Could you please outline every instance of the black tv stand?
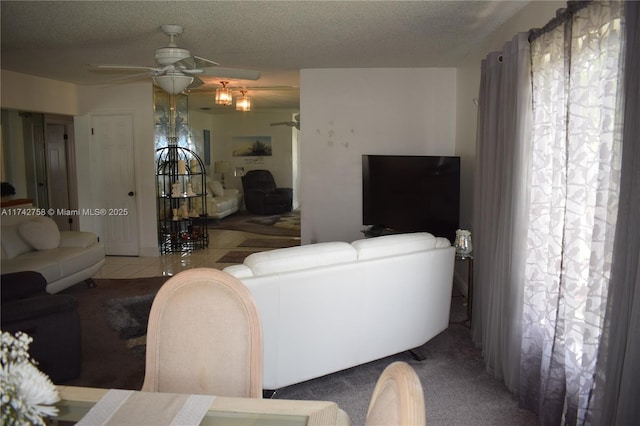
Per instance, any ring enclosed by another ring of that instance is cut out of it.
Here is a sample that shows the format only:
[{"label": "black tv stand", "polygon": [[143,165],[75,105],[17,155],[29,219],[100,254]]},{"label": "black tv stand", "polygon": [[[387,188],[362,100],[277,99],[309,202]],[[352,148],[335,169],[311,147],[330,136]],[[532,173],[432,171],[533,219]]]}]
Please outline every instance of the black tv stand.
[{"label": "black tv stand", "polygon": [[378,236],[398,234],[403,233],[403,232],[395,230],[394,229],[381,226],[370,226],[362,230],[365,237],[366,238],[378,237]]}]

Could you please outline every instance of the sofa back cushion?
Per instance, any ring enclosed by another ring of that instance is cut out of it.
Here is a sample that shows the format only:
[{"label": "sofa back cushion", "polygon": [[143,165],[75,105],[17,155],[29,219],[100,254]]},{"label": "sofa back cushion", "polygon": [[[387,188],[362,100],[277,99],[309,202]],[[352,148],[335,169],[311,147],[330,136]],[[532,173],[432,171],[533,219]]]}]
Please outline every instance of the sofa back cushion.
[{"label": "sofa back cushion", "polygon": [[27,216],[17,221],[13,221],[6,225],[3,220],[1,241],[2,251],[2,259],[11,259],[21,254],[35,250],[43,250],[54,249],[58,247],[60,243],[60,232],[57,225],[51,218],[42,216]]},{"label": "sofa back cushion", "polygon": [[0,240],[2,249],[2,259],[11,259],[21,254],[32,251],[32,247],[22,238],[19,232],[19,223],[14,225],[3,225],[1,229],[1,236]]},{"label": "sofa back cushion", "polygon": [[224,194],[224,188],[220,181],[214,180],[209,185],[212,196],[219,197],[223,196]]},{"label": "sofa back cushion", "polygon": [[326,242],[273,250],[251,254],[244,261],[244,265],[248,266],[253,272],[253,275],[256,276],[295,271],[311,268],[350,262],[357,260],[357,252],[351,245],[345,242]]},{"label": "sofa back cushion", "polygon": [[443,240],[448,241],[445,239],[439,239],[428,233],[422,231],[417,233],[412,233],[388,235],[354,241],[351,245],[357,250],[358,256],[358,260],[365,260],[391,256],[432,249],[450,245],[450,244],[445,245]]},{"label": "sofa back cushion", "polygon": [[30,221],[24,222],[19,225],[19,232],[23,239],[32,247],[36,250],[48,250],[58,248],[60,241],[60,232],[56,223],[50,217],[35,217]]}]

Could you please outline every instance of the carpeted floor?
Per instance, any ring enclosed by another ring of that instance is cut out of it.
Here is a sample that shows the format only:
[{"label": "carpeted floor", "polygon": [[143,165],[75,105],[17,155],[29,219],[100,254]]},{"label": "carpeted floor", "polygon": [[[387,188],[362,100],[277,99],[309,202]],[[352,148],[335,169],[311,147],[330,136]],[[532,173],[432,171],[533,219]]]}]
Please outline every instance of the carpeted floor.
[{"label": "carpeted floor", "polygon": [[169,277],[156,277],[152,278],[124,279],[95,279],[96,287],[91,289],[82,283],[64,290],[61,294],[69,294],[75,297],[78,302],[78,309],[81,322],[82,346],[82,365],[81,376],[66,383],[71,385],[126,389],[140,389],[144,378],[144,351],[139,348],[133,350],[127,346],[128,340],[120,338],[119,331],[111,328],[105,314],[105,303],[110,300],[121,298],[146,295],[156,292]]},{"label": "carpeted floor", "polygon": [[[349,414],[353,426],[363,425],[373,388],[382,370],[391,362],[401,360],[411,364],[420,377],[424,391],[428,425],[537,425],[537,419],[534,414],[518,408],[516,399],[499,380],[494,379],[486,372],[480,350],[471,342],[469,329],[462,325],[466,315],[461,296],[456,293],[452,299],[450,325],[448,329],[414,351],[425,359],[419,362],[406,352],[323,377],[278,390],[274,397],[282,399],[325,400],[334,401]],[[127,389],[140,389],[144,376],[144,340],[137,341],[120,337],[116,327],[111,328],[105,314],[105,303],[110,300],[147,295],[155,293],[168,277],[125,280],[96,279],[96,288],[89,288],[82,284],[67,289],[63,293],[73,295],[78,301],[82,327],[82,376],[66,383],[72,385]]]},{"label": "carpeted floor", "polygon": [[216,229],[225,229],[242,231],[265,235],[289,237],[300,237],[300,210],[296,210],[280,215],[274,215],[262,216],[249,213],[246,211],[237,212],[220,220],[210,222],[209,227]]}]

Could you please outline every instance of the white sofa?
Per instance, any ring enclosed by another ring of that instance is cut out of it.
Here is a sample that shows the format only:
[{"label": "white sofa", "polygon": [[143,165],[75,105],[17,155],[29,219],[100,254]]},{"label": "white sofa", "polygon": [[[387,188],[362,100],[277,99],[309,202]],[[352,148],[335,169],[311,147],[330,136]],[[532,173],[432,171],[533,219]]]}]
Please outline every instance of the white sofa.
[{"label": "white sofa", "polygon": [[66,231],[60,232],[55,222],[51,218],[40,216],[3,216],[0,236],[1,254],[1,270],[2,274],[25,271],[36,271],[43,275],[47,282],[46,291],[53,294],[61,291],[71,286],[91,278],[99,271],[105,260],[105,252],[104,245],[98,241],[96,234],[90,232],[74,231]]},{"label": "white sofa", "polygon": [[[207,191],[206,200],[207,216],[216,219],[221,219],[238,211],[242,207],[243,197],[241,192],[237,189],[226,189],[219,181],[210,179],[208,176],[206,179]],[[194,200],[196,211],[201,211],[199,198]],[[198,193],[197,185],[193,188]]]},{"label": "white sofa", "polygon": [[242,281],[251,291],[258,305],[263,327],[264,365],[263,387],[273,390],[335,372],[421,346],[448,327],[453,275],[455,250],[447,239],[434,237],[426,232],[377,237],[353,242],[329,242],[287,248],[252,254],[240,265],[233,265],[223,269]]}]

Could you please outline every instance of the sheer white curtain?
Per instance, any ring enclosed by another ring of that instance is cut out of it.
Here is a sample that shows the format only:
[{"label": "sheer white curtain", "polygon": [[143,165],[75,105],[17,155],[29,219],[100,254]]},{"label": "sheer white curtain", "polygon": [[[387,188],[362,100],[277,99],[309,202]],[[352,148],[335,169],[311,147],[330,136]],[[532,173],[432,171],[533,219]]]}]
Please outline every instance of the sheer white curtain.
[{"label": "sheer white curtain", "polygon": [[535,39],[531,44],[533,91],[533,125],[531,167],[531,193],[525,269],[520,388],[520,403],[539,412],[541,424],[583,424],[587,416],[590,395],[593,389],[599,342],[603,325],[611,267],[620,181],[621,121],[621,4],[596,2],[576,12],[569,21]]}]

